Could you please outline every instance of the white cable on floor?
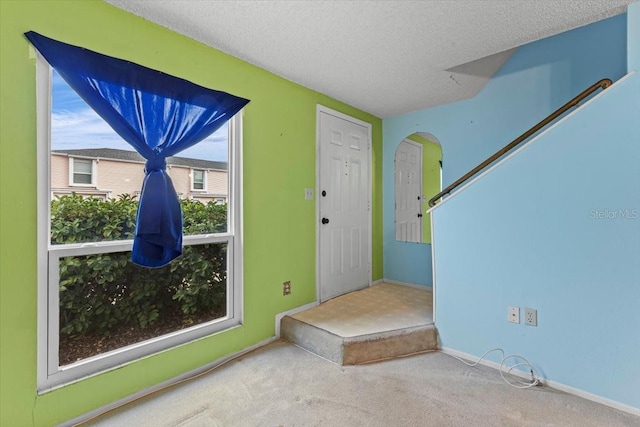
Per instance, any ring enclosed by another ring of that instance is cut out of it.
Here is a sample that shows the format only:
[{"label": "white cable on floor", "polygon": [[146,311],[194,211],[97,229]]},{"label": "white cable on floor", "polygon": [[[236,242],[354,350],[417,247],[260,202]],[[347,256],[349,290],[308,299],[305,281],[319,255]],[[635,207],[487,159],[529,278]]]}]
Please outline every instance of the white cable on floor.
[{"label": "white cable on floor", "polygon": [[[502,378],[507,384],[515,388],[522,389],[526,389],[537,386],[540,382],[534,369],[527,359],[519,355],[505,355],[504,349],[498,348],[487,350],[475,363],[470,363],[459,357],[445,352],[441,352],[458,360],[468,366],[473,367],[477,366],[488,354],[494,351],[499,351],[502,355],[499,371]],[[510,374],[517,367],[524,366],[528,368],[532,376],[531,382],[520,381],[520,380],[513,382],[509,381],[504,375],[504,370],[507,359],[522,359],[525,362],[518,363],[510,367],[505,373]]]}]

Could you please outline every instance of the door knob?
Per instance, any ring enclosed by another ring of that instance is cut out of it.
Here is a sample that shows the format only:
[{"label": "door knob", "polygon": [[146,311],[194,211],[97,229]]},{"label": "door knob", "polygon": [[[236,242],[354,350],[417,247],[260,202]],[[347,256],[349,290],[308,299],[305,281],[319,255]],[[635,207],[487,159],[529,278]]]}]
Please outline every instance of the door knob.
[{"label": "door knob", "polygon": [[424,217],[423,216],[423,214],[420,213],[416,215],[419,217],[420,218]]},{"label": "door knob", "polygon": [[329,219],[327,218],[322,218],[321,222],[323,223],[321,224],[327,224],[329,223]]}]

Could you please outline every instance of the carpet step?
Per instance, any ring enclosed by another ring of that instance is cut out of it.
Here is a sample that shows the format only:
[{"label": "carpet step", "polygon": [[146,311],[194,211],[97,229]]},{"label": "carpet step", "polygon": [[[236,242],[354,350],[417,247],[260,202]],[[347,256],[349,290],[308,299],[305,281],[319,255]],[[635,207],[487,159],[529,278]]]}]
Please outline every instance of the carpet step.
[{"label": "carpet step", "polygon": [[343,337],[308,323],[301,321],[290,316],[285,316],[281,323],[281,336],[286,340],[322,357],[341,365],[351,365],[409,355],[414,353],[437,349],[437,331],[434,324],[421,325],[400,329],[350,337]]}]

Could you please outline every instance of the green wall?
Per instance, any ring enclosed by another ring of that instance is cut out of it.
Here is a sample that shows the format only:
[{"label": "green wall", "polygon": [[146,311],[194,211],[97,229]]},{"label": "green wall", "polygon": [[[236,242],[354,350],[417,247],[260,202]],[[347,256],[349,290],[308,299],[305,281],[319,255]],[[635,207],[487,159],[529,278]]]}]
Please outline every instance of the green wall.
[{"label": "green wall", "polygon": [[[423,160],[422,183],[423,194],[429,199],[441,191],[440,161],[442,161],[442,148],[440,144],[425,138],[416,133],[407,137],[407,139],[420,143],[423,147],[422,154]],[[430,214],[423,217],[423,238],[422,243],[431,243],[431,223]],[[423,210],[428,210],[428,200],[424,202]]]},{"label": "green wall", "polygon": [[[0,343],[1,365],[0,424],[4,426],[44,426],[64,421],[274,336],[274,314],[315,301],[315,202],[304,200],[304,187],[315,187],[315,120],[317,102],[371,123],[373,127],[373,280],[382,278],[381,201],[381,120],[323,95],[295,84],[102,2],[94,1],[2,1],[0,5],[1,90],[0,101]],[[152,356],[120,368],[39,396],[36,392],[36,247],[36,173],[35,62],[23,33],[31,29],[56,39],[129,60],[217,89],[251,99],[244,118],[244,325],[240,327]],[[281,287],[284,280],[292,280],[292,295],[283,297]]]}]

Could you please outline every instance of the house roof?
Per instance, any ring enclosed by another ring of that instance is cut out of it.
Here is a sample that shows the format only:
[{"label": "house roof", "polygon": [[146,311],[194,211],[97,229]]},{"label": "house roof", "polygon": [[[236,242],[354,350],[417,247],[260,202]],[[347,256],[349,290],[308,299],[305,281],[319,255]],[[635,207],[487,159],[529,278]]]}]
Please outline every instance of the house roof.
[{"label": "house roof", "polygon": [[[63,154],[71,157],[74,156],[85,157],[97,159],[122,160],[123,161],[145,163],[145,159],[135,151],[107,148],[90,148],[86,149],[52,150],[52,153]],[[167,165],[183,166],[197,169],[228,170],[228,164],[225,162],[212,161],[182,157],[169,157],[167,160]]]},{"label": "house roof", "polygon": [[466,1],[462,0],[404,1],[391,0],[331,1],[238,0],[232,1],[166,0],[104,0],[109,3],[173,30],[295,82],[383,118],[390,117],[475,96],[519,46],[624,12],[627,5],[638,0],[556,0],[552,1],[512,0]]}]

